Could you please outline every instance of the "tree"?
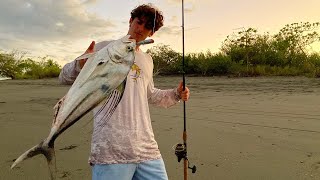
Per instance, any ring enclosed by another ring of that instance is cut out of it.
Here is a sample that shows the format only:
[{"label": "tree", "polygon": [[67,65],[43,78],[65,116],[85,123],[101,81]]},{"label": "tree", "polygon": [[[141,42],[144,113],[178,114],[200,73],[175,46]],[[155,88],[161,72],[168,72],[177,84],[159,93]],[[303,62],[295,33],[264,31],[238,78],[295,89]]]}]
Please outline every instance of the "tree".
[{"label": "tree", "polygon": [[180,54],[176,52],[167,45],[158,45],[154,47],[151,47],[153,48],[147,50],[146,53],[150,54],[153,59],[154,69],[154,75],[157,75],[163,73],[169,73],[172,66],[178,61],[181,56]]},{"label": "tree", "polygon": [[258,53],[259,53],[257,48],[256,47],[257,41],[260,40],[258,39],[263,40],[264,38],[257,34],[257,30],[253,28],[248,28],[240,31],[235,35],[231,36],[227,36],[227,38],[224,42],[222,48],[221,47],[222,52],[230,56],[232,60],[239,63],[246,64],[247,68],[247,72],[249,67],[252,63],[253,57]]},{"label": "tree", "polygon": [[0,75],[5,77],[9,77],[13,79],[17,78],[16,77],[21,71],[17,66],[18,64],[14,57],[14,55],[12,52],[11,54],[5,53],[0,53]]},{"label": "tree", "polygon": [[0,76],[11,77],[12,79],[27,78],[38,79],[51,77],[55,77],[59,76],[59,75],[61,68],[59,64],[51,59],[46,59],[49,57],[43,57],[40,61],[36,61],[30,58],[23,58],[26,53],[15,51],[11,52],[13,53],[0,53]]},{"label": "tree", "polygon": [[320,41],[320,37],[316,30],[319,28],[320,23],[318,22],[313,23],[307,22],[303,22],[299,23],[296,23],[288,24],[283,27],[278,34],[274,35],[274,40],[273,45],[276,51],[284,52],[283,53],[284,55],[287,60],[287,64],[289,65],[293,64],[297,65],[301,65],[306,58],[308,53],[307,54],[306,48],[310,45],[315,42]]}]

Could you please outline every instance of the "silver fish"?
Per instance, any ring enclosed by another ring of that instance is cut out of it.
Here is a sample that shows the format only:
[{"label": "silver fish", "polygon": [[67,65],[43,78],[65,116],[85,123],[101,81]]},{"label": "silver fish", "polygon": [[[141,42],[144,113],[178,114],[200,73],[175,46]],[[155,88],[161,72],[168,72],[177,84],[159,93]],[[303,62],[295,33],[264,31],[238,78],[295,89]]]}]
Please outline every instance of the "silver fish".
[{"label": "silver fish", "polygon": [[58,136],[98,105],[103,104],[101,109],[109,102],[110,106],[108,112],[109,112],[107,116],[111,115],[120,101],[124,91],[127,76],[134,62],[135,57],[134,50],[136,46],[135,40],[129,39],[129,35],[112,42],[97,52],[83,55],[77,58],[76,60],[87,58],[88,59],[75,81],[67,93],[55,106],[55,114],[50,132],[47,138],[21,155],[12,165],[13,169],[16,165],[24,160],[39,154],[43,154],[46,158],[48,163],[50,176],[51,179],[55,179],[56,172],[54,146],[54,142]]}]

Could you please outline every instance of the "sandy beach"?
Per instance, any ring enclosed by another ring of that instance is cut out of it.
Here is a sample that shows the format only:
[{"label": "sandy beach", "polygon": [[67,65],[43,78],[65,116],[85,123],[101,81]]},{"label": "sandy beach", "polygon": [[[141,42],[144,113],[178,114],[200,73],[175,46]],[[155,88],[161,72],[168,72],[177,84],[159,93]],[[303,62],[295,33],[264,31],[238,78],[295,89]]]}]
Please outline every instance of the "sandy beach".
[{"label": "sandy beach", "polygon": [[[297,77],[269,77],[247,78],[209,77],[187,77],[187,83],[192,92],[190,101],[187,102],[188,155],[191,165],[196,165],[198,170],[196,174],[189,173],[189,180],[320,180],[320,79]],[[57,79],[47,79],[43,80],[10,80],[0,81],[0,180],[39,180],[48,179],[48,170],[45,158],[40,156],[29,159],[20,164],[17,169],[9,170],[13,160],[26,150],[37,144],[48,135],[53,117],[53,107],[60,98],[66,93],[70,86],[60,85]],[[55,144],[58,179],[91,179],[91,169],[87,162],[89,153],[92,128],[92,115],[89,114],[70,128],[56,140]],[[182,102],[172,108],[166,109],[151,107],[151,113],[154,132],[166,165],[169,179],[174,180],[183,179],[183,162],[178,163],[172,148],[176,143],[182,142],[183,120]],[[156,77],[155,82],[156,87],[163,88],[173,88],[180,81],[181,77]]]}]

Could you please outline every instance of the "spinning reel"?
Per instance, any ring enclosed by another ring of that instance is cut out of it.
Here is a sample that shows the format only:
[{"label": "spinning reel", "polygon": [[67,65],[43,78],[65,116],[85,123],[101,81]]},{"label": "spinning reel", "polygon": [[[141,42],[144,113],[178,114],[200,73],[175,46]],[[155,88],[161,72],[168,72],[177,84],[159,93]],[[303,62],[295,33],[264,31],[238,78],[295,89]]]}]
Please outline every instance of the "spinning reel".
[{"label": "spinning reel", "polygon": [[175,150],[175,154],[177,157],[178,162],[182,161],[180,160],[182,159],[186,159],[188,163],[188,169],[191,169],[193,174],[194,172],[195,174],[196,170],[197,170],[195,165],[192,167],[190,167],[188,158],[187,157],[187,150],[185,145],[183,144],[178,143],[177,145],[176,143],[174,150]]}]

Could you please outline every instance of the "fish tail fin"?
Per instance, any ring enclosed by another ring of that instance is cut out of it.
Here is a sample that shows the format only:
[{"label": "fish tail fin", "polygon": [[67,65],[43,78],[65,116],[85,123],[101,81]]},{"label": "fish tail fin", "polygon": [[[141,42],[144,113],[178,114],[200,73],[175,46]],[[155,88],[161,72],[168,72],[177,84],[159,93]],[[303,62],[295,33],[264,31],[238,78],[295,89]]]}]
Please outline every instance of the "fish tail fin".
[{"label": "fish tail fin", "polygon": [[13,164],[12,163],[11,169],[12,169],[18,164],[26,159],[33,157],[37,155],[42,154],[46,157],[49,169],[49,171],[51,179],[55,179],[56,171],[56,166],[55,155],[54,146],[51,147],[44,145],[44,142],[42,142],[28,150],[17,158]]},{"label": "fish tail fin", "polygon": [[46,152],[45,154],[44,152],[45,158],[46,156],[48,166],[49,168],[49,172],[51,179],[52,180],[56,179],[57,170],[56,167],[56,161],[54,147],[49,147]]}]

